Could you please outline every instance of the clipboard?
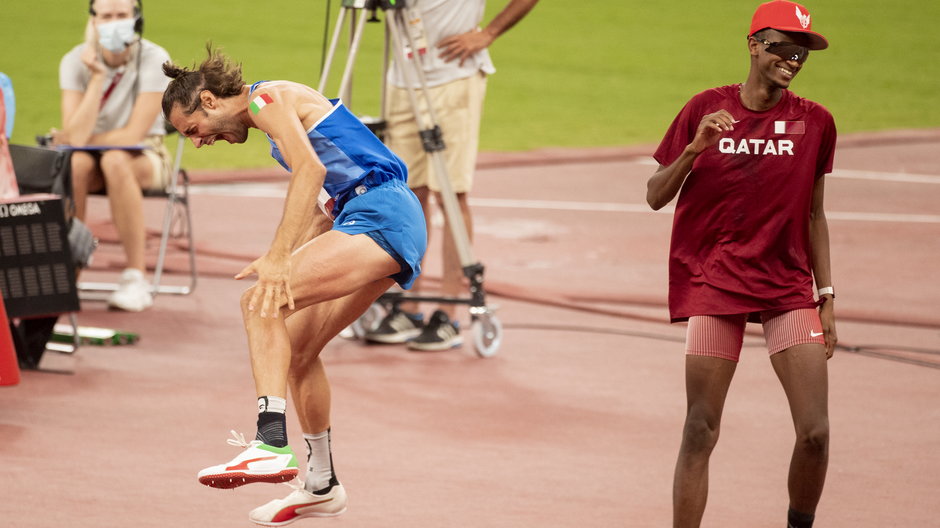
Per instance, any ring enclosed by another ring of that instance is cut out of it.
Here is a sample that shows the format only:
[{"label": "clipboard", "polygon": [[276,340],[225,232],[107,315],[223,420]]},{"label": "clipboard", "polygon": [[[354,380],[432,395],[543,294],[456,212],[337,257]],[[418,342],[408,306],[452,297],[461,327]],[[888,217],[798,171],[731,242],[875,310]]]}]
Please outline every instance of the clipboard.
[{"label": "clipboard", "polygon": [[52,148],[62,151],[100,151],[113,150],[142,151],[152,148],[144,145],[91,145],[81,146],[61,145],[57,145]]}]

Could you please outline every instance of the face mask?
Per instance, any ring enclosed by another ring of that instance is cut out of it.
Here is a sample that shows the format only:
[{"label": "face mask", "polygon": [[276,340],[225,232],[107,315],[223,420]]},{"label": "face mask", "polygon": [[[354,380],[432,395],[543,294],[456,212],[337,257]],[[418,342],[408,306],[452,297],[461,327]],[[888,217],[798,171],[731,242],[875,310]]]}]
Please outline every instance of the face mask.
[{"label": "face mask", "polygon": [[117,53],[122,52],[134,39],[134,19],[123,19],[117,21],[101,24],[97,26],[99,37],[99,42],[102,47],[112,52]]}]

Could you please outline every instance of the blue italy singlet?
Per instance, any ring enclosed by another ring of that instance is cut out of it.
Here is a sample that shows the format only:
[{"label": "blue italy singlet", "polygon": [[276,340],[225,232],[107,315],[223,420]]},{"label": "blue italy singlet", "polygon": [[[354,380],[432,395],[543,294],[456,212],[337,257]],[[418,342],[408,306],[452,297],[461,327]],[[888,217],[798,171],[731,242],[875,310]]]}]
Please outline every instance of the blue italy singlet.
[{"label": "blue italy singlet", "polygon": [[[337,99],[329,99],[333,106],[332,110],[324,116],[306,131],[307,135],[314,150],[327,171],[323,188],[338,206],[333,209],[330,215],[336,217],[346,199],[365,178],[371,174],[384,181],[391,178],[407,181],[407,170],[404,162],[393,153]],[[271,156],[282,166],[290,172],[290,167],[286,164],[275,142],[268,136],[267,138],[271,146]],[[250,93],[254,91],[264,80],[251,84]]]},{"label": "blue italy singlet", "polygon": [[[325,181],[318,200],[322,210],[334,220],[332,229],[351,235],[366,234],[401,264],[401,271],[391,276],[404,289],[409,289],[421,270],[420,264],[427,245],[426,225],[420,203],[414,194],[407,186],[407,169],[405,164],[393,153],[337,99],[331,99],[332,109],[307,130],[306,134],[315,152],[326,169]],[[275,142],[268,136],[272,157],[290,172]],[[251,85],[250,94],[258,87],[262,81]]]}]

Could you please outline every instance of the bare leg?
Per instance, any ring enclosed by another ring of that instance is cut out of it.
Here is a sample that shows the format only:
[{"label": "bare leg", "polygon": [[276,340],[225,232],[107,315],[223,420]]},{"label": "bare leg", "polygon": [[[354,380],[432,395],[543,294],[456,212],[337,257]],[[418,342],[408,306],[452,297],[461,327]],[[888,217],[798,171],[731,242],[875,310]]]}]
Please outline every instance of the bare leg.
[{"label": "bare leg", "polygon": [[683,431],[682,441],[675,471],[673,492],[674,512],[674,528],[696,527],[700,525],[707,499],[709,458],[718,439],[722,412],[725,400],[737,363],[732,361],[704,356],[686,355],[686,366],[687,415]]},{"label": "bare leg", "polygon": [[[431,207],[430,192],[427,186],[412,189],[421,204],[426,222],[426,230],[428,238],[428,245],[430,245],[432,208]],[[420,310],[418,303],[414,302],[404,302],[399,305],[402,310],[412,313],[418,313]],[[418,294],[423,291],[423,285],[424,281],[422,273],[415,281],[411,289],[414,294]],[[426,255],[422,260],[421,265],[423,270],[426,262]]]},{"label": "bare leg", "polygon": [[[318,303],[344,297],[379,281],[387,288],[390,284],[387,277],[400,271],[400,265],[365,234],[351,236],[337,231],[328,231],[300,249],[292,257],[291,289],[294,297],[296,311]],[[247,307],[253,293],[250,288],[242,295],[241,306],[246,329],[253,373],[258,396],[269,396],[286,397],[288,375],[291,357],[291,342],[284,319],[292,313],[286,307],[282,308],[280,318],[262,318],[255,312],[250,312]]]},{"label": "bare leg", "polygon": [[817,343],[794,346],[772,356],[771,361],[788,399],[796,433],[796,440],[789,469],[788,486],[791,508],[805,514],[814,514],[822,493],[827,470],[829,437],[827,360],[825,348]]},{"label": "bare leg", "polygon": [[354,321],[393,283],[393,279],[383,279],[370,284],[361,290],[342,298],[314,305],[295,313],[287,318],[287,329],[290,337],[292,353],[288,380],[302,430],[307,433],[316,433],[330,428],[330,407],[331,397],[330,388],[320,355],[326,344],[344,328]]},{"label": "bare leg", "polygon": [[[459,297],[464,289],[464,281],[463,266],[460,261],[455,242],[451,232],[451,227],[445,214],[445,220],[443,240],[442,283],[441,291],[444,296],[453,297]],[[473,240],[473,229],[472,218],[468,202],[467,193],[458,193],[456,195],[469,240]],[[439,308],[446,313],[452,321],[455,317],[456,311],[456,304],[443,304]],[[435,193],[438,203],[443,203],[439,194]]]},{"label": "bare leg", "polygon": [[145,271],[144,253],[145,249],[145,230],[141,186],[149,183],[152,176],[152,167],[150,162],[145,156],[118,150],[104,152],[101,159],[101,168],[106,184],[112,218],[125,252],[127,262],[126,267]]},{"label": "bare leg", "polygon": [[87,152],[75,151],[71,157],[71,164],[73,195],[76,209],[74,214],[79,220],[84,221],[86,217],[87,205],[87,197],[89,193],[98,191],[103,188],[104,184],[98,165],[97,160]]}]

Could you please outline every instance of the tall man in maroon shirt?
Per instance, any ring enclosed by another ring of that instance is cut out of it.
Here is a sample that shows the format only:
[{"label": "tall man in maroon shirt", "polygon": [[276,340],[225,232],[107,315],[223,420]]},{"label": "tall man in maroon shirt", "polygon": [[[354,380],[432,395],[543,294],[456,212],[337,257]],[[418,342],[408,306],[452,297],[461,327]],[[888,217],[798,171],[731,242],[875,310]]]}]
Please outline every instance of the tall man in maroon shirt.
[{"label": "tall man in maroon shirt", "polygon": [[688,321],[686,368],[687,414],[674,479],[674,527],[700,526],[707,498],[709,457],[716,443],[724,401],[737,364],[746,321],[762,322],[772,365],[788,397],[796,433],[788,480],[789,496],[788,527],[811,527],[824,484],[828,460],[827,362],[836,344],[827,224],[823,208],[824,175],[831,172],[836,136],[834,120],[825,107],[789,92],[789,84],[805,65],[810,51],[826,49],[827,40],[811,30],[811,15],[804,6],[785,0],[775,0],[758,6],[746,39],[751,66],[746,82],[711,89],[694,96],[676,117],[653,157],[661,164],[648,183],[648,203],[659,210],[678,194],[669,259],[669,305],[672,322]]}]

